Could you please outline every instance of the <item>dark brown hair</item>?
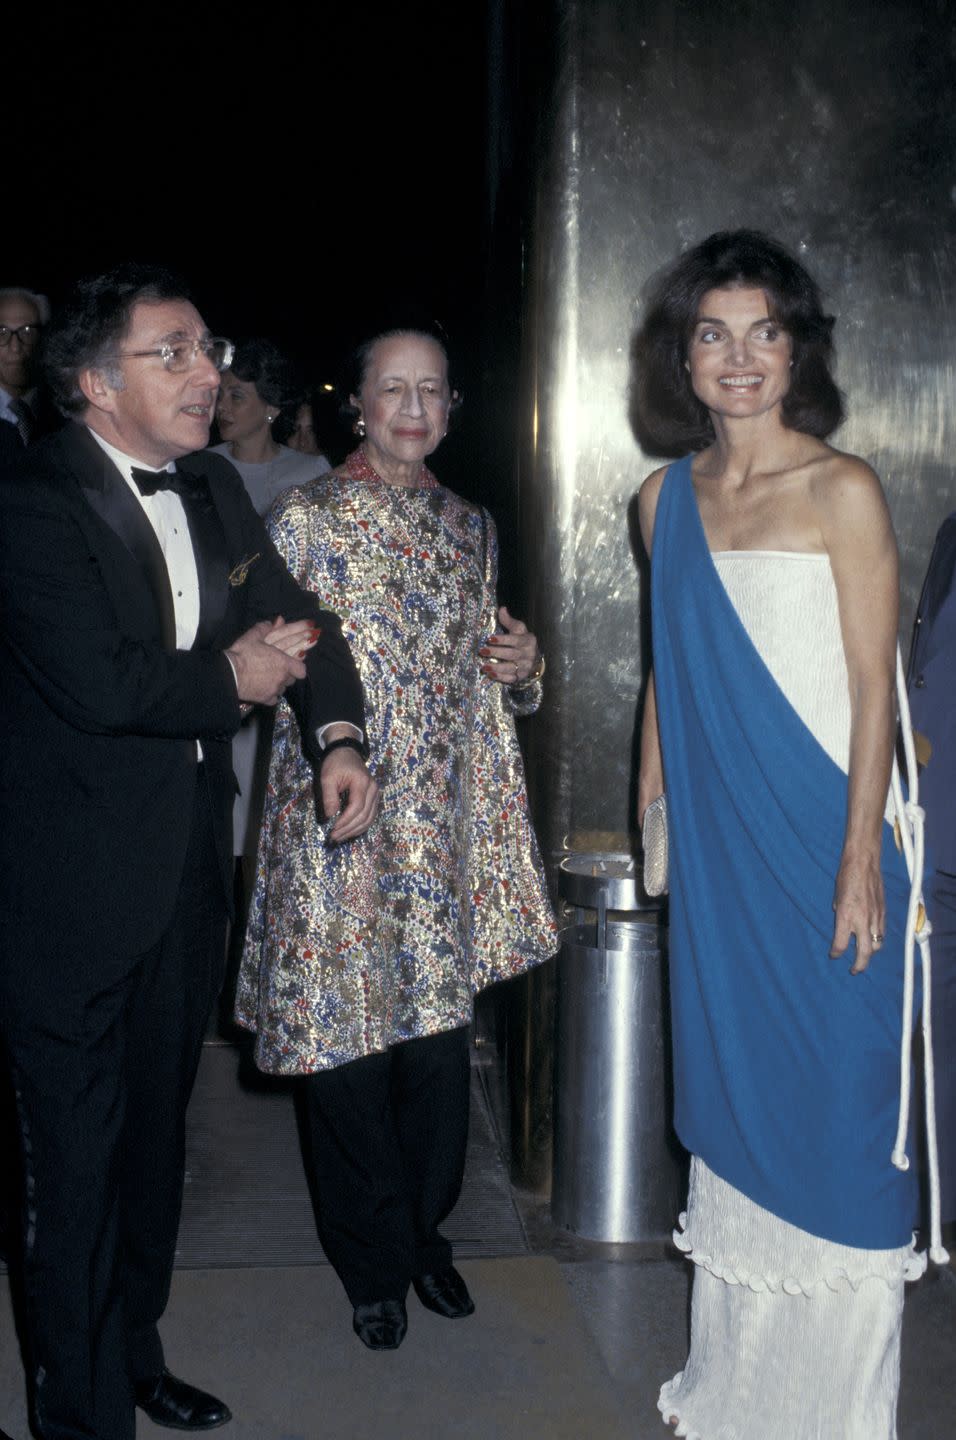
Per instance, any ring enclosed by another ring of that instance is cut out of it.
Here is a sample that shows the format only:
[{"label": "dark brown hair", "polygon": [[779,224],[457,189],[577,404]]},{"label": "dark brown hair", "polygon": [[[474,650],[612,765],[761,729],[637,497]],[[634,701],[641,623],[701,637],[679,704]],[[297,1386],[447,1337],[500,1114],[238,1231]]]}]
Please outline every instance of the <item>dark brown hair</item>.
[{"label": "dark brown hair", "polygon": [[630,420],[640,445],[651,455],[676,456],[705,448],[715,437],[708,410],[693,392],[685,363],[701,300],[710,289],[748,287],[763,289],[769,301],[772,318],[791,336],[793,361],[790,387],[782,403],[782,420],[789,428],[826,439],[845,417],[841,394],[831,375],[833,317],[824,314],[819,288],[804,267],[778,242],[758,231],[744,229],[714,233],[658,275],[649,292],[645,317],[631,342]]}]

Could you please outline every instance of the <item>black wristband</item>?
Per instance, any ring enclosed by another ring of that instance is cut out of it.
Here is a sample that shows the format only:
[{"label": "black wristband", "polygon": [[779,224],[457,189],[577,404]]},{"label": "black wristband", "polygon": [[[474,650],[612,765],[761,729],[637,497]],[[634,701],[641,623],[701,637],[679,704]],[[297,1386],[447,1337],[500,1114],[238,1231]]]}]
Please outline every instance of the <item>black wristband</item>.
[{"label": "black wristband", "polygon": [[320,766],[331,752],[339,748],[350,748],[355,750],[361,757],[364,763],[368,757],[368,750],[366,744],[353,736],[344,736],[330,741],[325,744],[320,753]]}]

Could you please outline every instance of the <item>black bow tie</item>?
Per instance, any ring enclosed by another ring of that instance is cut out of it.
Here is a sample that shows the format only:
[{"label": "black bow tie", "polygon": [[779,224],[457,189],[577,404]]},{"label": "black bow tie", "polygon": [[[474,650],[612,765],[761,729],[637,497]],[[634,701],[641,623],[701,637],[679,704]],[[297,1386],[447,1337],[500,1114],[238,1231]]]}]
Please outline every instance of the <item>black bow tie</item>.
[{"label": "black bow tie", "polygon": [[153,496],[160,491],[171,491],[183,497],[196,498],[202,487],[202,477],[187,475],[177,471],[162,470],[157,472],[131,467],[131,474],[141,494],[145,497]]}]

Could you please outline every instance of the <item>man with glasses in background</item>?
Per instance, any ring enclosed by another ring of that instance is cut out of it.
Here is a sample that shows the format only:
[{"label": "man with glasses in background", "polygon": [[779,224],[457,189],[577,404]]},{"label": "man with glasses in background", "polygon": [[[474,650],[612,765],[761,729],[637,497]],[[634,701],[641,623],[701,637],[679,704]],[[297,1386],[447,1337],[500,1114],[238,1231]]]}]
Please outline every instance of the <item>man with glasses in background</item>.
[{"label": "man with glasses in background", "polygon": [[338,621],[293,583],[231,465],[204,448],[230,343],[210,335],[180,281],[162,271],[128,265],[80,285],[46,334],[45,363],[54,398],[71,423],[34,448],[0,479],[0,1025],[13,1066],[24,1162],[22,1246],[25,1335],[34,1426],[43,1440],[134,1440],[136,1404],[157,1424],[188,1430],[212,1429],[231,1418],[225,1403],[169,1373],[157,1327],[168,1298],[184,1179],[184,1119],[209,1011],[221,984],[232,883],[231,813],[235,789],[229,748],[244,706],[290,699],[336,841],[362,834],[375,816],[378,791],[365,766],[361,685]]},{"label": "man with glasses in background", "polygon": [[57,424],[48,404],[37,389],[36,361],[42,329],[49,319],[49,303],[45,297],[23,287],[0,287],[0,423],[0,468],[17,458],[24,447],[38,439]]}]

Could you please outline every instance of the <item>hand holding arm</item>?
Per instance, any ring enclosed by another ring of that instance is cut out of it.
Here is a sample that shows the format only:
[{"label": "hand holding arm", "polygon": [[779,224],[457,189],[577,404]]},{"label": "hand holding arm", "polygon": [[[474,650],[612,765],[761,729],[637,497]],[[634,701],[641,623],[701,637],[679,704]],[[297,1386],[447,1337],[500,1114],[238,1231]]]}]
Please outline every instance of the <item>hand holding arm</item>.
[{"label": "hand holding arm", "polygon": [[314,621],[306,619],[290,622],[285,622],[282,616],[278,616],[272,624],[271,628],[264,638],[266,643],[279,649],[285,654],[302,659],[315,646],[321,634],[321,629]]},{"label": "hand holding arm", "polygon": [[285,689],[295,681],[305,678],[306,670],[303,661],[295,655],[287,655],[281,648],[268,642],[267,637],[274,628],[273,621],[260,621],[238,638],[225,652],[233,664],[240,702],[275,705]]}]

